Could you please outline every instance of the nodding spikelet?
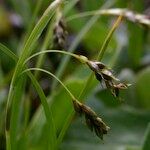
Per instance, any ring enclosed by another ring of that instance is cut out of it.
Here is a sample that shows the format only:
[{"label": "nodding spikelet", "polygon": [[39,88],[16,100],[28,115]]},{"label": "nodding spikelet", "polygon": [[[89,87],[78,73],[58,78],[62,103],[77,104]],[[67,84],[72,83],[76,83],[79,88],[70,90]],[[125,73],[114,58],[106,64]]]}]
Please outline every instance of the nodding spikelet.
[{"label": "nodding spikelet", "polygon": [[65,48],[65,46],[67,34],[66,26],[64,22],[63,18],[60,18],[56,23],[54,27],[53,34],[53,48],[56,49],[60,49],[60,50]]},{"label": "nodding spikelet", "polygon": [[126,89],[131,85],[127,84],[121,83],[119,79],[114,76],[111,69],[110,69],[104,64],[100,62],[94,61],[90,61],[90,59],[87,63],[87,64],[91,70],[95,73],[96,79],[100,81],[100,82],[102,81],[104,82],[107,89],[110,89],[111,92],[114,97],[119,97],[120,90],[125,89]]},{"label": "nodding spikelet", "polygon": [[73,104],[75,112],[79,114],[80,115],[84,115],[86,124],[87,124],[88,128],[92,131],[94,131],[97,136],[102,140],[103,140],[103,136],[105,133],[106,135],[109,129],[110,129],[102,120],[91,108],[83,104],[76,100],[73,100]]}]

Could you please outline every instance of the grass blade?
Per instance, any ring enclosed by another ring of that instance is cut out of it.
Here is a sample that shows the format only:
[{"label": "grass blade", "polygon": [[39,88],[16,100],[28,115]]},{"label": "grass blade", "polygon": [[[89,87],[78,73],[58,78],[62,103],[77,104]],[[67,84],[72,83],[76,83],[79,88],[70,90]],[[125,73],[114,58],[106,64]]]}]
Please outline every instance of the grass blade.
[{"label": "grass blade", "polygon": [[51,150],[55,150],[56,140],[56,131],[53,119],[52,113],[49,107],[48,103],[46,99],[46,97],[41,87],[36,79],[32,74],[31,72],[27,72],[27,73],[31,80],[33,85],[34,85],[35,88],[40,98],[45,114],[46,118],[47,118],[47,122],[49,126],[50,130],[49,131],[49,142],[50,142],[49,144],[49,148],[47,149]]},{"label": "grass blade", "polygon": [[[30,78],[40,98],[42,105],[44,109],[45,115],[47,119],[48,124],[50,128],[50,136],[49,136],[51,144],[50,142],[49,144],[49,149],[55,149],[56,137],[55,125],[54,125],[52,113],[47,102],[46,97],[42,89],[39,84],[35,78],[32,74],[31,72],[27,72],[27,74]],[[4,45],[0,43],[0,50],[2,50],[2,51],[16,62],[17,62],[18,59],[16,55],[10,50],[5,46]],[[18,98],[14,99],[19,101],[14,102],[16,104],[12,105],[15,107],[11,108],[16,111],[12,111],[13,112],[17,111],[16,110],[16,108],[19,108],[19,102],[21,96],[21,92],[20,94],[16,93]],[[24,81],[21,81],[17,83],[20,84],[16,87],[19,88],[15,91],[21,91],[22,83],[20,83]],[[10,140],[9,135],[6,135],[8,139],[7,146],[8,149],[10,149]],[[13,126],[17,127],[17,122],[16,120],[11,128],[15,128]],[[16,116],[13,118],[17,119],[18,117]],[[12,115],[16,115],[19,113],[16,113]],[[14,132],[16,131],[12,130],[10,130]],[[13,132],[12,134],[14,134]]]},{"label": "grass blade", "polygon": [[[13,126],[14,128],[10,128],[10,125],[13,124],[16,119],[12,116],[11,117],[11,123],[7,122],[9,119],[7,118],[8,110],[11,110],[12,104],[11,104],[15,97],[13,97],[14,94],[17,87],[16,88],[17,82],[16,84],[19,75],[23,68],[23,63],[26,58],[32,53],[32,48],[39,37],[43,30],[47,24],[49,20],[50,20],[57,8],[63,1],[64,0],[55,0],[47,9],[37,24],[33,30],[26,43],[24,47],[21,55],[16,66],[11,83],[9,92],[8,97],[6,109],[6,121],[7,126],[6,131],[6,135],[10,136],[10,146],[12,149],[14,145],[15,146],[17,141],[16,140],[17,133],[15,132],[11,132],[10,130],[14,130],[15,131],[15,126]],[[12,133],[14,134],[9,134]],[[7,143],[7,138],[6,141]]]}]

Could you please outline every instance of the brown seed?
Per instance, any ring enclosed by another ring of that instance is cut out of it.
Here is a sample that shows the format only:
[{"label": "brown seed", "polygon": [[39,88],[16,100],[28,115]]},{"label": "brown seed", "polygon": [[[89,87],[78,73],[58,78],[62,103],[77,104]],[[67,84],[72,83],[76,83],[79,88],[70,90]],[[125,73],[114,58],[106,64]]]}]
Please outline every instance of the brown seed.
[{"label": "brown seed", "polygon": [[97,117],[97,114],[89,107],[85,105],[82,105],[82,109],[85,114],[88,115],[89,118],[92,118]]},{"label": "brown seed", "polygon": [[102,78],[101,74],[100,74],[96,72],[95,73],[96,79],[101,82],[102,80]]}]

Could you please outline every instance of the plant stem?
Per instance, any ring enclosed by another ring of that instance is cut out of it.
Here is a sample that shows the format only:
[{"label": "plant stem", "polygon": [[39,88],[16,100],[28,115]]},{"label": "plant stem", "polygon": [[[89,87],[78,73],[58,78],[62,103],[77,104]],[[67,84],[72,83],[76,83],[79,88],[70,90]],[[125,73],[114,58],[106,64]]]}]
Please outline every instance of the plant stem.
[{"label": "plant stem", "polygon": [[[32,82],[32,83],[37,91],[38,94],[40,98],[44,111],[47,121],[47,125],[48,124],[50,128],[51,137],[50,137],[51,139],[49,145],[50,148],[51,146],[51,149],[55,149],[56,147],[56,132],[54,123],[52,113],[47,102],[46,97],[42,89],[36,79],[32,74],[31,72],[27,72],[27,74],[30,78]],[[7,47],[0,43],[0,50],[1,50],[8,56],[16,62],[18,61],[18,57],[10,50]],[[11,141],[10,138],[10,133],[6,131],[6,137],[7,139],[6,146],[8,150],[12,148],[10,141]],[[16,109],[18,107],[14,107],[15,109],[15,111],[12,112],[16,112]],[[20,103],[18,102],[16,103],[14,104],[16,105]],[[22,91],[20,89],[22,88],[19,88],[18,91]],[[17,122],[14,122],[15,126],[18,126],[15,123]],[[18,113],[17,113],[13,115],[18,115]],[[9,115],[9,113],[6,114]],[[10,118],[8,117],[7,117],[8,119]],[[17,119],[17,117],[14,118]],[[14,129],[13,132],[15,131]],[[17,95],[19,95],[18,93]]]},{"label": "plant stem", "polygon": [[80,62],[85,63],[89,60],[84,56],[75,54],[74,54],[70,52],[59,50],[43,50],[45,51],[41,51],[32,55],[25,60],[24,64],[25,64],[31,59],[36,56],[41,55],[39,54],[52,53],[60,53],[64,54],[69,55],[79,60]]},{"label": "plant stem", "polygon": [[108,45],[111,39],[113,34],[121,22],[122,18],[122,15],[120,15],[116,21],[111,29],[106,37],[104,42],[98,55],[97,59],[100,61],[102,60],[100,59],[102,59]]},{"label": "plant stem", "polygon": [[73,100],[77,99],[75,97],[70,91],[63,83],[60,79],[59,79],[52,73],[46,70],[39,68],[29,68],[25,70],[20,74],[26,73],[26,72],[34,70],[35,71],[40,71],[46,73],[56,79],[64,88],[70,96],[72,100]]}]

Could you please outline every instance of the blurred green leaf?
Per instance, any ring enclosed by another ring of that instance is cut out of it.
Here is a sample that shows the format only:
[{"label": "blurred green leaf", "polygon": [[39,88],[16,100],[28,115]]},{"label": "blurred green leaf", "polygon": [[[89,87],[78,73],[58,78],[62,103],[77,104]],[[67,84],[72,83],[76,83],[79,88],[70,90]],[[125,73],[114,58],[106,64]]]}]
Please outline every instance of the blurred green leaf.
[{"label": "blurred green leaf", "polygon": [[[143,46],[143,41],[144,43],[143,38],[144,34],[143,29],[136,25],[133,25],[133,23],[127,23],[129,24],[128,28],[129,26],[129,37],[128,41],[129,43],[128,52],[132,68],[133,67],[137,67],[139,65],[140,61],[143,51],[144,47]],[[136,37],[135,35],[136,33]]]},{"label": "blurred green leaf", "polygon": [[143,108],[149,108],[150,110],[150,90],[149,92],[150,88],[150,67],[147,68],[140,72],[137,76],[135,85],[137,97],[138,97],[138,101],[140,102],[141,106],[145,107]]},{"label": "blurred green leaf", "polygon": [[107,90],[103,90],[99,91],[96,95],[99,100],[103,102],[103,104],[109,107],[115,107],[120,105],[122,103],[116,98],[113,97],[115,96],[112,96],[111,92]]}]

